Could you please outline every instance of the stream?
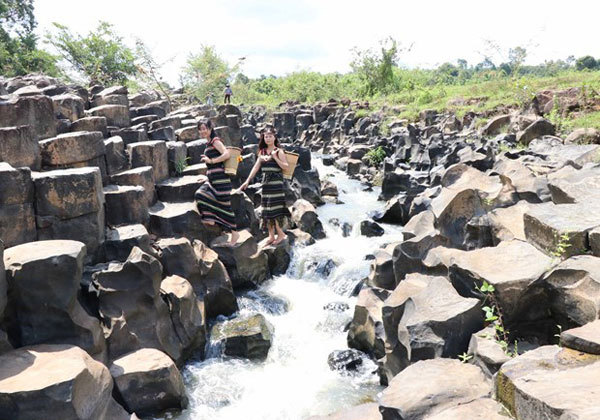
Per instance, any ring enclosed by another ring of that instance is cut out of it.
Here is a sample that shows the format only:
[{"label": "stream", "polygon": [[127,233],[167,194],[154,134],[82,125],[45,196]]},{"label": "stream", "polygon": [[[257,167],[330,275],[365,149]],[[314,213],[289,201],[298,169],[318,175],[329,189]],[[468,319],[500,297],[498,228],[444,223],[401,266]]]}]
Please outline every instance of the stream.
[{"label": "stream", "polygon": [[[373,400],[381,389],[375,363],[365,358],[358,371],[350,374],[330,370],[326,359],[332,351],[347,348],[345,326],[352,318],[356,298],[348,296],[359,281],[369,275],[370,263],[365,257],[384,244],[401,240],[401,227],[382,224],[386,232],[382,237],[368,238],[360,235],[358,227],[361,221],[368,218],[368,213],[382,207],[383,203],[377,201],[379,187],[365,193],[363,185],[331,166],[323,166],[321,159],[313,159],[322,180],[329,179],[338,187],[340,200],[345,204],[326,204],[316,210],[328,236],[311,246],[294,248],[290,266],[286,273],[265,283],[257,290],[246,292],[238,297],[241,314],[262,313],[274,327],[273,342],[267,359],[262,362],[223,357],[213,343],[209,344],[206,361],[190,363],[182,370],[189,399],[189,408],[176,415],[168,415],[165,419],[192,420],[301,420],[313,415],[322,415]],[[341,228],[330,223],[333,217],[354,226],[349,237],[343,237]],[[344,309],[340,311],[326,310],[324,306],[335,302]]]}]

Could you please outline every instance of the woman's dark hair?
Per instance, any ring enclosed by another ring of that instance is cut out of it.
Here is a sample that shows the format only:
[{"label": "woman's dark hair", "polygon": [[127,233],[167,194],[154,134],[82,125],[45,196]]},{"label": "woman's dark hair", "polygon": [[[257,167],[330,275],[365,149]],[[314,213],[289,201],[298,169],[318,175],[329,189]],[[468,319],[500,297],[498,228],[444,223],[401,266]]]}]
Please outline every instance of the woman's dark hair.
[{"label": "woman's dark hair", "polygon": [[202,126],[200,125],[205,125],[210,131],[209,137],[210,135],[210,140],[214,139],[216,136],[212,123],[210,119],[205,119],[207,120],[200,120],[198,123],[198,129]]},{"label": "woman's dark hair", "polygon": [[267,132],[273,134],[275,138],[274,144],[276,148],[280,147],[278,137],[275,128],[271,126],[267,126],[261,133],[258,146],[259,150],[259,151],[267,149],[267,145],[264,139],[264,137]]}]

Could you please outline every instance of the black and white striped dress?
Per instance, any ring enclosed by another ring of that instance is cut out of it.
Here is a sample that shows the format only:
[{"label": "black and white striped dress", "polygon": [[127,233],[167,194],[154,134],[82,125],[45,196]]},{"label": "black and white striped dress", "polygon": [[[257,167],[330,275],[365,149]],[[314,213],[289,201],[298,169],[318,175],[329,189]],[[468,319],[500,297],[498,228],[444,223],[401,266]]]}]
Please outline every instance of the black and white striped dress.
[{"label": "black and white striped dress", "polygon": [[[196,191],[195,196],[199,212],[204,220],[213,221],[223,227],[224,231],[231,231],[236,229],[235,215],[232,210],[230,197],[232,189],[231,180],[224,170],[224,162],[207,164],[207,174],[208,180]],[[214,146],[214,141],[221,141],[217,136],[208,142],[205,152],[205,155],[211,159],[218,158],[221,154]]]},{"label": "black and white striped dress", "polygon": [[[277,162],[272,157],[270,161],[264,162],[261,166],[261,170],[263,175],[262,182],[262,195],[261,199],[262,213],[262,217],[264,224],[277,220],[281,224],[284,218],[291,215],[285,203],[285,196],[283,188],[284,182],[282,171]],[[267,155],[268,153],[266,149],[261,149],[258,155]]]}]

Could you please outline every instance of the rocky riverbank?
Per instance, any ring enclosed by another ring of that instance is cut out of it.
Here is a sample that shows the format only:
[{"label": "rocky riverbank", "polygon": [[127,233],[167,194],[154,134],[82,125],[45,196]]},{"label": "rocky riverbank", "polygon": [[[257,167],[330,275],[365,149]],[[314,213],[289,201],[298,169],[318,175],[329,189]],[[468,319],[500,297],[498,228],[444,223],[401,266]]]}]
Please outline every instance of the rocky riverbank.
[{"label": "rocky riverbank", "polygon": [[[233,182],[238,185],[250,173],[257,147],[257,131],[272,119],[261,107],[192,106],[176,109],[152,92],[130,95],[125,87],[67,86],[43,75],[4,80],[0,85],[0,250],[0,390],[0,411],[12,419],[46,417],[52,412],[62,419],[120,419],[152,416],[186,407],[188,398],[179,369],[190,360],[202,359],[209,340],[218,340],[225,355],[259,361],[266,359],[276,331],[264,316],[237,316],[240,291],[257,287],[288,269],[294,246],[311,244],[327,235],[315,207],[339,201],[337,184],[321,179],[311,160],[311,152],[322,153],[324,165],[334,165],[369,188],[381,183],[382,209],[360,223],[360,234],[373,237],[384,233],[379,223],[403,225],[403,239],[372,250],[372,272],[353,288],[358,297],[348,329],[348,346],[359,351],[331,355],[333,369],[352,369],[363,352],[377,364],[380,382],[387,387],[374,402],[325,417],[339,419],[450,419],[454,418],[595,419],[599,413],[593,397],[598,393],[600,288],[600,146],[594,133],[581,131],[563,139],[555,136],[555,128],[544,116],[544,105],[561,95],[539,94],[528,109],[495,116],[477,130],[477,113],[468,113],[463,119],[426,110],[418,123],[385,121],[378,110],[366,110],[368,104],[332,101],[314,106],[283,104],[271,117],[287,148],[299,153],[298,168],[286,188],[286,201],[292,210],[287,240],[276,247],[261,245],[259,183],[231,197],[238,225],[244,230],[235,246],[200,223],[193,196],[205,180],[206,166],[199,161],[207,142],[200,138],[196,127],[199,118],[211,118],[226,144],[242,148],[244,159]],[[339,230],[350,233],[340,217]]]}]

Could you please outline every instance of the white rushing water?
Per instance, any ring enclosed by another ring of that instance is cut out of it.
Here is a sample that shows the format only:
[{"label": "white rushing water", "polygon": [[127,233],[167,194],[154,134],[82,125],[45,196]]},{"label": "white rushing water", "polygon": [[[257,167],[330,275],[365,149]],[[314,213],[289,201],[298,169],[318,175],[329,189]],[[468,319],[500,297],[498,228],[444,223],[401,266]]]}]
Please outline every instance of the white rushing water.
[{"label": "white rushing water", "polygon": [[[264,363],[218,356],[187,365],[183,371],[190,402],[188,408],[181,414],[166,417],[182,420],[301,420],[313,415],[325,414],[372,400],[380,389],[375,363],[366,359],[358,372],[351,375],[330,370],[326,360],[332,351],[347,348],[345,326],[351,319],[356,298],[349,296],[355,285],[369,273],[370,262],[364,258],[384,244],[402,239],[399,227],[384,225],[386,235],[376,238],[367,238],[358,234],[358,224],[367,218],[368,213],[382,207],[382,203],[377,201],[378,190],[365,192],[362,185],[332,167],[323,166],[321,160],[313,159],[323,180],[327,178],[337,185],[340,193],[339,198],[344,204],[329,204],[319,207],[317,211],[328,236],[309,247],[295,248],[290,267],[285,275],[275,277],[255,291],[246,293],[239,298],[240,314],[262,313],[274,327],[273,344]],[[328,223],[332,217],[355,226],[349,237],[343,237],[341,229]],[[350,308],[340,313],[323,308],[331,302],[345,302]],[[323,265],[331,258],[336,265],[328,275],[315,266]]]}]

